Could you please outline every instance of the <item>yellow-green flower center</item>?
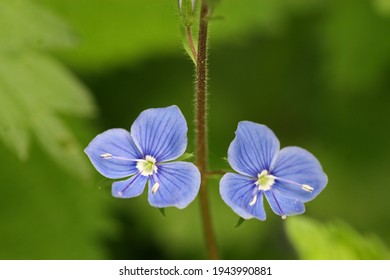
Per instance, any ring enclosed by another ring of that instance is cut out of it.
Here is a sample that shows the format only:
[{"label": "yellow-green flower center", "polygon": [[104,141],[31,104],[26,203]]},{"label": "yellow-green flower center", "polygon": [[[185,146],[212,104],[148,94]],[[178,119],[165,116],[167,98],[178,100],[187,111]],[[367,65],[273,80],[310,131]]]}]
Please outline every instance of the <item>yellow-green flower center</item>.
[{"label": "yellow-green flower center", "polygon": [[141,175],[146,176],[152,175],[153,173],[157,173],[158,168],[157,167],[155,163],[156,163],[156,159],[154,157],[147,155],[144,160],[140,160],[138,161],[136,166],[139,171],[140,171]]},{"label": "yellow-green flower center", "polygon": [[267,190],[271,189],[272,186],[275,182],[275,177],[272,175],[268,174],[268,172],[267,170],[263,170],[262,172],[258,174],[258,179],[255,184],[257,185],[259,190],[267,191]]}]

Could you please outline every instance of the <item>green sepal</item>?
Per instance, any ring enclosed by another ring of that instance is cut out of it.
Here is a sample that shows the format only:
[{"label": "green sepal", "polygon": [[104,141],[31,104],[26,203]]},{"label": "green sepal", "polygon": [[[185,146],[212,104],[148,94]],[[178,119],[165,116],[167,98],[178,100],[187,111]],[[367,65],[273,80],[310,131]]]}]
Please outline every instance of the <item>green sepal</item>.
[{"label": "green sepal", "polygon": [[192,153],[185,153],[176,160],[178,161],[188,161],[190,159],[194,158],[194,154]]},{"label": "green sepal", "polygon": [[165,208],[158,208],[159,211],[163,218],[167,217],[166,216],[165,212]]},{"label": "green sepal", "polygon": [[244,218],[240,217],[239,218],[239,219],[235,227],[235,229],[242,225],[246,220]]}]

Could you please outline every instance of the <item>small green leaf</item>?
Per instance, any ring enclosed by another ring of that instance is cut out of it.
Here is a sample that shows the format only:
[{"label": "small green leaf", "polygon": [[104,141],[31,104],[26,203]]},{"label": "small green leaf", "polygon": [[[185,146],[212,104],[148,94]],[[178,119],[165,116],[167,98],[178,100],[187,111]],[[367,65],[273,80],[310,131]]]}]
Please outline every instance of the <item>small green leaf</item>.
[{"label": "small green leaf", "polygon": [[206,2],[208,5],[211,12],[209,13],[211,14],[213,13],[216,7],[220,4],[221,0],[206,0]]},{"label": "small green leaf", "polygon": [[239,218],[239,219],[235,227],[236,228],[240,227],[246,220],[244,218],[240,217]]},{"label": "small green leaf", "polygon": [[311,219],[302,217],[290,217],[286,222],[287,235],[292,243],[301,259],[390,259],[390,251],[382,241],[375,236],[363,236],[346,224],[342,222],[335,222],[323,224]]},{"label": "small green leaf", "polygon": [[[189,56],[196,65],[196,60],[192,51],[190,42],[188,36],[191,36],[192,43],[194,47],[195,50],[197,50],[198,46],[198,37],[196,32],[193,31],[198,29],[196,25],[192,27],[188,27],[184,26],[184,24],[181,28],[181,32],[183,44],[184,49]],[[187,29],[187,27],[190,33],[189,35]]]}]

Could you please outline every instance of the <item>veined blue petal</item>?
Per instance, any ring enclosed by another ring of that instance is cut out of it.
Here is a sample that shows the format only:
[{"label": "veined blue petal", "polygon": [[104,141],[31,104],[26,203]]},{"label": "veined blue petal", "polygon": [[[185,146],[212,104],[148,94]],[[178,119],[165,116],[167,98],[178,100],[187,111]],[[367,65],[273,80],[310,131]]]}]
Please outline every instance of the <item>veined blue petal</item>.
[{"label": "veined blue petal", "polygon": [[195,199],[200,187],[200,174],[197,168],[194,164],[187,162],[174,162],[163,164],[158,166],[158,170],[156,174],[150,178],[149,185],[149,193],[148,198],[151,205],[155,207],[162,208],[172,206],[179,208],[184,208]]},{"label": "veined blue petal", "polygon": [[187,145],[187,124],[185,119],[179,108],[176,106],[169,106],[171,107],[149,109],[142,112],[132,125],[131,130],[131,134],[136,145],[142,152],[144,156],[148,155],[154,157],[159,162],[174,160],[183,154]]},{"label": "veined blue petal", "polygon": [[265,197],[266,195],[267,200],[270,205],[272,210],[278,215],[283,216],[288,216],[301,214],[305,212],[305,207],[303,203],[303,202],[293,199],[282,196],[277,190],[272,189],[268,191],[264,191]]},{"label": "veined blue petal", "polygon": [[229,146],[228,155],[228,160],[232,168],[239,173],[250,176],[255,177],[263,170],[268,170],[273,163],[279,150],[279,141],[273,132],[266,126],[247,121],[243,121],[238,124],[235,138]]},{"label": "veined blue petal", "polygon": [[137,173],[137,174],[130,178],[126,180],[114,182],[112,186],[112,194],[114,197],[121,198],[128,198],[135,197],[141,195],[145,187],[146,182],[148,178],[147,176],[144,176],[139,173]]},{"label": "veined blue petal", "polygon": [[[222,198],[228,206],[230,206],[234,212],[240,216],[245,219],[249,219],[254,217],[260,220],[266,220],[266,214],[264,209],[262,192],[256,192],[255,179],[251,178],[238,174],[230,173],[226,173],[222,178],[220,182],[220,193]],[[256,195],[256,200],[254,204],[250,205],[254,198],[254,195]]]},{"label": "veined blue petal", "polygon": [[[137,172],[136,162],[130,159],[139,159],[143,157],[135,145],[130,135],[129,131],[122,129],[110,129],[96,136],[84,150],[97,171],[101,173],[105,177],[114,179],[126,177]],[[111,155],[114,157],[105,157],[101,155]]]},{"label": "veined blue petal", "polygon": [[[271,171],[272,175],[282,179],[280,180],[276,179],[273,187],[284,196],[304,202],[310,201],[318,195],[325,187],[327,183],[327,177],[322,168],[319,162],[310,152],[298,147],[286,147],[281,150]],[[309,185],[314,190],[310,191],[306,191],[299,186],[299,184]],[[298,184],[289,183],[288,181],[294,182]]]}]

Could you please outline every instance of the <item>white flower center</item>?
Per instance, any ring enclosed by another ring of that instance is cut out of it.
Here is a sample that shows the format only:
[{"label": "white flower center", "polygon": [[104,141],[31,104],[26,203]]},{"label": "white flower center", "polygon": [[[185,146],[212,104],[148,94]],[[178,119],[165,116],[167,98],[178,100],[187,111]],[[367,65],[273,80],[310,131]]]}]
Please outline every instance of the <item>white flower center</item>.
[{"label": "white flower center", "polygon": [[258,190],[262,190],[265,191],[270,190],[272,186],[275,182],[275,178],[273,175],[269,175],[267,170],[263,170],[262,172],[258,174],[258,179],[255,184],[258,186]]},{"label": "white flower center", "polygon": [[158,168],[157,167],[155,163],[156,163],[156,159],[154,157],[147,155],[144,160],[139,160],[136,165],[137,169],[140,171],[141,175],[146,176],[152,175],[153,173],[157,173]]}]

